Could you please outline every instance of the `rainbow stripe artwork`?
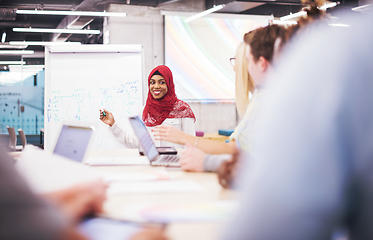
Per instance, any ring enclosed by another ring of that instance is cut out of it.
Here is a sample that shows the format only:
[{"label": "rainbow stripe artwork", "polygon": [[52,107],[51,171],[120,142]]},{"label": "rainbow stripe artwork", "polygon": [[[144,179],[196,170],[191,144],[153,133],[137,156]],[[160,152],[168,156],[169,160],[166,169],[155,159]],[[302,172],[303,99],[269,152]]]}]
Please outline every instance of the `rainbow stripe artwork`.
[{"label": "rainbow stripe artwork", "polygon": [[243,35],[247,32],[259,27],[268,25],[268,19],[261,16],[256,19],[255,17],[245,18],[241,16],[236,18],[224,16],[219,16],[219,14],[213,14],[206,17],[197,19],[188,23],[184,23],[186,16],[165,15],[165,64],[172,70],[174,78],[177,96],[181,99],[186,100],[207,100],[218,101],[233,100],[235,95],[235,79],[234,70],[230,63],[229,59],[235,56],[236,47],[243,39]]}]

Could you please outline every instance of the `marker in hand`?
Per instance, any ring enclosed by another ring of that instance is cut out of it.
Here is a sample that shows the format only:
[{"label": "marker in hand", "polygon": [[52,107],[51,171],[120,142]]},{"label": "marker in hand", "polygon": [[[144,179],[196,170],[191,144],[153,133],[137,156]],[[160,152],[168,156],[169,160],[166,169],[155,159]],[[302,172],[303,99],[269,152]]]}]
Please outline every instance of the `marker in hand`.
[{"label": "marker in hand", "polygon": [[113,115],[109,110],[105,110],[104,107],[103,107],[101,102],[97,103],[100,105],[100,114],[99,119],[104,123],[110,126],[111,128],[115,122],[114,116]]},{"label": "marker in hand", "polygon": [[101,103],[100,102],[100,107],[102,110],[103,116],[106,116],[106,114],[103,107]]}]

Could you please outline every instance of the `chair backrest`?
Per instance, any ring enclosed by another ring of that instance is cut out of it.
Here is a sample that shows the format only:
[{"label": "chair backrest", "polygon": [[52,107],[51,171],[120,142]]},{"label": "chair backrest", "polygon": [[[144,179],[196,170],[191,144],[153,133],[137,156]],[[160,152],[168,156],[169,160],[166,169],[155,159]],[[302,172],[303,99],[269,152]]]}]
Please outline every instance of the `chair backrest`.
[{"label": "chair backrest", "polygon": [[23,148],[24,148],[27,143],[27,141],[24,131],[22,129],[18,129],[19,136],[20,136]]},{"label": "chair backrest", "polygon": [[14,127],[11,127],[7,126],[7,128],[9,135],[10,139],[9,142],[9,146],[11,149],[15,149],[16,147],[17,141],[17,137]]}]

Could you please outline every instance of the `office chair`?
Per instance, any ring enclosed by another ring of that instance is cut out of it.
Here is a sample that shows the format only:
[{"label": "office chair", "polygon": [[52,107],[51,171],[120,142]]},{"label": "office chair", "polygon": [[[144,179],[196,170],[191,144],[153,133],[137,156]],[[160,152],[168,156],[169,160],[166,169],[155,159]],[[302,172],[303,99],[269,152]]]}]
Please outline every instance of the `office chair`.
[{"label": "office chair", "polygon": [[20,145],[16,146],[17,142],[17,137],[14,127],[11,127],[7,126],[7,128],[9,135],[10,138],[9,143],[9,148],[13,151],[20,151],[24,148]]},{"label": "office chair", "polygon": [[18,132],[21,139],[22,144],[22,148],[24,149],[27,143],[27,141],[24,131],[22,129],[18,129]]}]

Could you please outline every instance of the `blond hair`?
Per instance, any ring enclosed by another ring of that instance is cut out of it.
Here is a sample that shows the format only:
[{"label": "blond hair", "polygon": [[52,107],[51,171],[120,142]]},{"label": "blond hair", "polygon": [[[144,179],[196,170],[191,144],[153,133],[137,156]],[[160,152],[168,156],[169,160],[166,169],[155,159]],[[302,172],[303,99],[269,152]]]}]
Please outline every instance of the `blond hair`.
[{"label": "blond hair", "polygon": [[235,65],[236,81],[236,105],[238,112],[241,118],[245,113],[246,109],[249,103],[249,92],[253,93],[255,88],[252,80],[248,72],[248,63],[246,57],[246,50],[248,45],[244,42],[241,42],[238,46],[236,52],[236,57],[235,55],[236,61]]}]

